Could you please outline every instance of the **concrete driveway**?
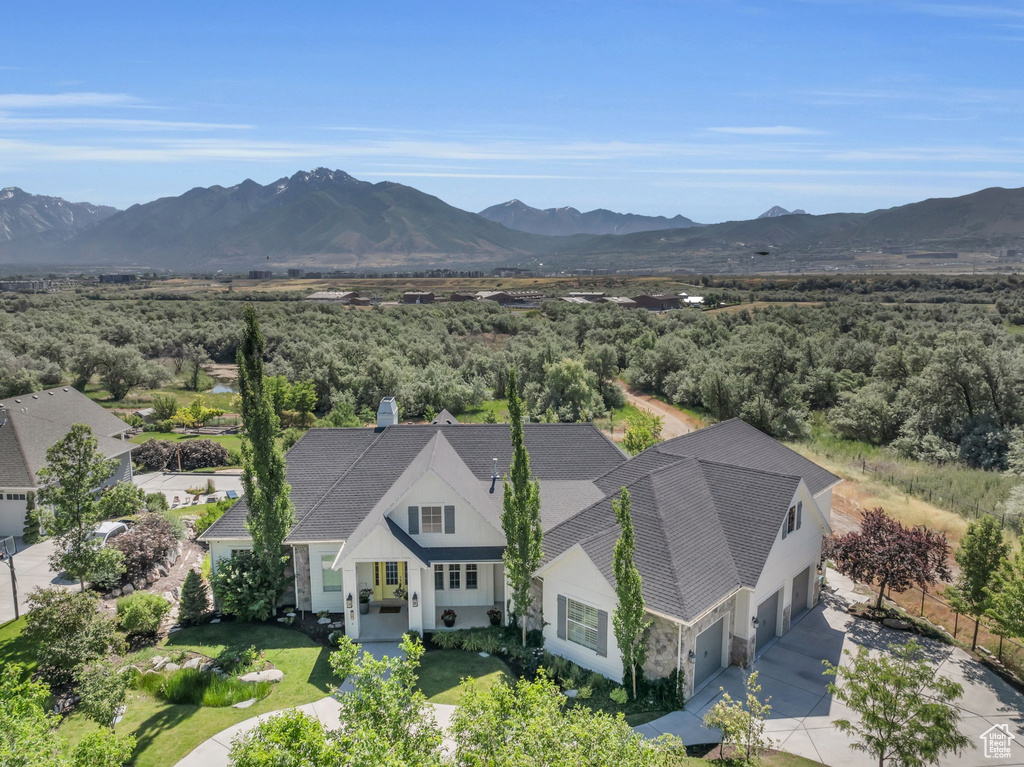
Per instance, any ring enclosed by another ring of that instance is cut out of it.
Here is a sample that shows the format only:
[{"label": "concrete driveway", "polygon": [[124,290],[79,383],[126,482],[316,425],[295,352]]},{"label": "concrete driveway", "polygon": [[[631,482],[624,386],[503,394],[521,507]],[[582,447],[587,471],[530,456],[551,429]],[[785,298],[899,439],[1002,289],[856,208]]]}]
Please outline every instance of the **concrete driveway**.
[{"label": "concrete driveway", "polygon": [[[855,652],[858,645],[883,653],[890,644],[907,642],[910,636],[872,622],[855,620],[845,612],[846,602],[830,594],[825,600],[764,651],[755,664],[764,697],[771,696],[772,711],[765,728],[780,749],[838,767],[868,767],[878,763],[870,755],[850,749],[852,739],[835,730],[831,722],[836,719],[855,719],[855,715],[827,694],[826,684],[831,678],[822,676],[822,660],[839,663],[844,649]],[[958,682],[965,690],[959,704],[962,714],[961,731],[977,746],[958,756],[946,756],[941,764],[963,767],[989,765],[1024,765],[1024,697],[960,649],[928,640],[921,642],[936,667],[936,673]],[[702,717],[721,697],[721,687],[735,700],[745,696],[742,670],[730,666],[688,702],[685,709],[636,728],[651,737],[670,732],[689,744],[718,743],[721,734],[703,728]],[[986,758],[980,736],[992,726],[1005,723],[1017,736],[1007,759]]]},{"label": "concrete driveway", "polygon": [[[69,587],[77,587],[77,583],[61,579],[59,575],[50,569],[49,557],[54,551],[53,541],[49,540],[25,547],[21,540],[17,539],[19,552],[13,557],[18,581],[18,591],[21,614],[24,615],[27,609],[26,603],[29,593],[38,588],[44,588],[52,586]],[[0,565],[0,624],[14,619],[13,598],[11,584],[10,570],[6,562]]]}]

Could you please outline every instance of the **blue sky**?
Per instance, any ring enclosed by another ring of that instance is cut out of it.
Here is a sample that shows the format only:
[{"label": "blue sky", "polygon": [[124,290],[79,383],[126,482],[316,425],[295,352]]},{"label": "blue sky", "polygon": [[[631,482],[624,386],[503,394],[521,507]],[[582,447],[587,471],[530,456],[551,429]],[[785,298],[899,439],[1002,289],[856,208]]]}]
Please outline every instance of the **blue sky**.
[{"label": "blue sky", "polygon": [[234,184],[248,177],[262,183],[315,166],[339,167],[364,180],[404,182],[471,211],[515,197],[537,207],[568,205],[651,214],[683,214],[702,222],[749,218],[776,204],[816,213],[869,210],[994,186],[1024,187],[1024,2],[912,2],[901,0],[735,0],[486,2],[314,2],[11,3],[0,26],[0,185],[122,207],[202,186]]}]

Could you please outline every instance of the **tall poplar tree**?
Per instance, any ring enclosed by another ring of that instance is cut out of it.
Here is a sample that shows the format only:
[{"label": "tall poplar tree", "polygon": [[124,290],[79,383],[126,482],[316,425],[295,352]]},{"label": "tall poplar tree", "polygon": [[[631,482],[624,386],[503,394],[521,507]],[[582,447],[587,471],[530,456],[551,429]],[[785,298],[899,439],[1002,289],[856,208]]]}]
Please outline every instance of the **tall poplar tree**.
[{"label": "tall poplar tree", "polygon": [[643,666],[647,656],[647,634],[651,623],[646,618],[641,576],[634,562],[635,540],[631,512],[631,498],[627,489],[622,487],[619,499],[611,502],[621,529],[613,554],[613,568],[616,584],[617,605],[612,617],[613,629],[622,659],[624,677],[630,676],[632,681],[632,698],[637,699],[637,670]]},{"label": "tall poplar tree", "polygon": [[101,517],[95,491],[114,475],[119,462],[104,458],[89,426],[75,423],[66,435],[47,450],[47,465],[38,472],[41,483],[37,496],[39,504],[52,506],[54,515],[48,526],[48,531],[56,537],[56,550],[51,563],[78,579],[82,592],[100,548],[99,541],[89,539],[89,535]]},{"label": "tall poplar tree", "polygon": [[246,432],[242,442],[243,471],[242,479],[248,510],[246,525],[253,542],[253,557],[276,593],[270,604],[274,604],[286,585],[285,570],[287,559],[283,552],[283,542],[294,521],[294,512],[290,500],[290,486],[287,482],[284,456],[276,441],[280,424],[265,384],[263,359],[265,344],[255,309],[249,304],[244,308],[244,328],[242,341],[237,353],[238,378],[243,424]]},{"label": "tall poplar tree", "polygon": [[518,619],[522,634],[522,645],[526,647],[527,615],[533,601],[531,590],[532,577],[542,558],[542,533],[540,521],[540,483],[531,477],[529,456],[524,444],[523,423],[523,403],[518,393],[515,370],[510,368],[507,385],[513,454],[509,477],[504,480],[502,527],[506,537],[506,547],[503,557],[512,599],[513,609]]}]

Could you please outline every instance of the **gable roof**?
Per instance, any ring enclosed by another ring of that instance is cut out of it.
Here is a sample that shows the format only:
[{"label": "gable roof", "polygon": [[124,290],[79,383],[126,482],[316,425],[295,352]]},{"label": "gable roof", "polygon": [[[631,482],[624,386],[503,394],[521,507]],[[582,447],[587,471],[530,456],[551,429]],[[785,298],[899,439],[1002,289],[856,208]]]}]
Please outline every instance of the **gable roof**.
[{"label": "gable roof", "polygon": [[[418,458],[424,462],[421,472],[434,460],[458,473],[466,485],[472,477],[480,494],[486,493],[490,503],[481,501],[483,515],[493,503],[500,515],[501,492],[489,493],[495,458],[501,473],[507,472],[513,454],[508,424],[466,424],[420,425],[400,424],[384,428],[310,429],[287,454],[287,481],[293,486],[292,497],[297,522],[285,542],[347,540]],[[593,490],[574,495],[554,491],[557,482],[590,482],[627,460],[621,451],[592,424],[524,424],[524,439],[531,458],[531,471],[542,483],[542,509],[546,506],[544,486],[551,484],[554,514],[558,520],[592,502],[600,494]],[[245,524],[246,506],[243,498],[201,536],[205,540],[249,538]],[[444,447],[437,447],[438,454],[427,460],[423,451],[443,431]],[[474,491],[460,486],[462,496]]]},{"label": "gable roof", "polygon": [[[598,481],[606,485],[610,476],[622,479],[630,493],[637,554],[635,561],[642,577],[644,600],[652,610],[691,621],[740,587],[755,587],[801,478],[686,457],[667,460],[662,456],[636,467],[631,477],[624,471],[633,461]],[[617,487],[607,497],[545,533],[543,567],[578,543],[610,583],[614,583],[613,552],[620,530],[611,502],[619,495]]]},{"label": "gable roof", "polygon": [[431,425],[458,424],[461,422],[446,409],[444,409],[431,421]]},{"label": "gable roof", "polygon": [[46,465],[46,451],[66,435],[73,424],[81,423],[91,427],[100,451],[108,458],[117,457],[129,452],[137,446],[118,438],[129,428],[126,423],[72,387],[59,387],[1,400],[0,404],[6,411],[6,421],[0,428],[0,486],[24,488],[37,486],[36,473]]}]

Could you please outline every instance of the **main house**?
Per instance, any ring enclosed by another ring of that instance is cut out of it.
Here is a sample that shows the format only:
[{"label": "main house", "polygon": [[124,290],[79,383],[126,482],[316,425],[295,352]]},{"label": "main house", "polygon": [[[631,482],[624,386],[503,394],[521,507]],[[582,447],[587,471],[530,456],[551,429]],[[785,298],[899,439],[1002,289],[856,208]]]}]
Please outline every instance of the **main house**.
[{"label": "main house", "polygon": [[[661,678],[677,668],[684,672],[689,695],[731,662],[744,665],[818,600],[821,538],[829,533],[831,489],[840,479],[736,418],[664,443],[630,459],[592,424],[525,424],[524,432],[533,474],[540,480],[544,560],[535,575],[532,626],[543,628],[547,649],[618,680],[622,664],[609,621],[616,604],[611,557],[619,531],[611,504],[625,486],[630,490],[636,538],[636,556],[652,626],[646,675]],[[344,614],[348,636],[364,639],[396,638],[403,630],[442,631],[441,612],[455,610],[457,628],[487,624],[489,609],[507,610],[501,522],[503,479],[512,457],[508,425],[461,424],[449,416],[430,425],[398,425],[393,399],[383,401],[376,428],[312,429],[287,453],[288,473],[297,520],[286,540],[293,556],[294,602],[299,609]],[[214,563],[250,546],[244,498],[204,533]],[[370,596],[369,613],[359,610],[360,591]]]},{"label": "main house", "polygon": [[46,465],[46,451],[66,435],[73,425],[79,423],[88,425],[96,438],[99,450],[104,456],[119,461],[116,472],[107,484],[132,480],[130,451],[137,446],[124,440],[129,425],[72,387],[59,387],[0,400],[0,536],[21,536],[24,529],[27,495],[38,488],[38,471]]}]

